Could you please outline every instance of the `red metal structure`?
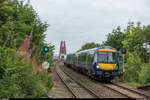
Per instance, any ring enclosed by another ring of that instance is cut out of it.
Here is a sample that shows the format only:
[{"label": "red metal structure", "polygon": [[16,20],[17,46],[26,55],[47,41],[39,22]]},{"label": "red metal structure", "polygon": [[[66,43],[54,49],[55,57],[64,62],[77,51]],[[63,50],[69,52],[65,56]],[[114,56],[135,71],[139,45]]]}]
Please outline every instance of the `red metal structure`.
[{"label": "red metal structure", "polygon": [[61,41],[60,47],[59,58],[61,60],[63,60],[66,56],[66,46],[65,41]]}]

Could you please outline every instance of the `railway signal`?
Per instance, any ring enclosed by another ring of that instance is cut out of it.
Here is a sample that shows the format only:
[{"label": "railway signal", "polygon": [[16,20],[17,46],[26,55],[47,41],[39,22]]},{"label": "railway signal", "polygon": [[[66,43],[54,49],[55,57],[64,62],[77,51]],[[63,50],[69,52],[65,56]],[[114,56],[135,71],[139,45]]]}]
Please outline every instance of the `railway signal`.
[{"label": "railway signal", "polygon": [[48,46],[44,46],[43,50],[45,54],[44,55],[44,60],[48,59],[47,58],[47,52],[49,51],[49,47]]},{"label": "railway signal", "polygon": [[47,53],[49,51],[49,47],[45,46],[44,45],[43,51],[44,49],[44,53]]},{"label": "railway signal", "polygon": [[44,46],[43,48],[44,54],[44,60],[45,60],[42,64],[42,67],[43,71],[47,72],[48,68],[49,68],[49,64],[46,60],[47,60],[47,52],[49,52],[49,47],[48,46]]},{"label": "railway signal", "polygon": [[123,75],[123,81],[125,78],[125,70],[124,66],[125,60],[126,48],[123,48],[121,51],[123,55],[122,57],[123,57],[122,69]]},{"label": "railway signal", "polygon": [[124,48],[120,51],[122,51],[122,54],[126,54],[126,49]]}]

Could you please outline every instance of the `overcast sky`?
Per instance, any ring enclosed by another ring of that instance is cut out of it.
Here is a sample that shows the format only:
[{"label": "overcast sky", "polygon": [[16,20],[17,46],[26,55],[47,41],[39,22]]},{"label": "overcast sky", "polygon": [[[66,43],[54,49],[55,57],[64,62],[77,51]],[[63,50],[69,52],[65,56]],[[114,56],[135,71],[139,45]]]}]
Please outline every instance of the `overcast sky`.
[{"label": "overcast sky", "polygon": [[86,43],[87,42],[92,42],[101,43],[106,40],[106,35],[119,25],[123,29],[126,27],[129,20],[136,22],[139,21],[143,24],[141,25],[146,25],[150,24],[150,0],[31,0],[31,3],[33,7],[38,14],[41,19],[51,25],[46,32],[46,42],[51,43],[56,46],[55,47],[55,54],[59,54],[60,41],[65,39],[66,43],[67,53],[72,53],[80,49],[82,45]]}]

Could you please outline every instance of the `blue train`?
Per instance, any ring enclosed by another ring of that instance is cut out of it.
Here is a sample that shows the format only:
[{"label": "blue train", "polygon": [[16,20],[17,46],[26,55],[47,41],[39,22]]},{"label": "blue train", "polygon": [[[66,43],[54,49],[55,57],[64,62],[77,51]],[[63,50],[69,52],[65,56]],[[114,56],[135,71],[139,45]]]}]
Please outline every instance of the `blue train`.
[{"label": "blue train", "polygon": [[109,80],[109,81],[114,78],[114,77],[118,75],[119,65],[119,56],[117,50],[115,48],[108,46],[103,46],[99,47],[91,49],[80,51],[72,54],[68,54],[64,63],[66,66],[71,67],[76,70],[83,73],[87,74],[89,77],[103,80]]}]

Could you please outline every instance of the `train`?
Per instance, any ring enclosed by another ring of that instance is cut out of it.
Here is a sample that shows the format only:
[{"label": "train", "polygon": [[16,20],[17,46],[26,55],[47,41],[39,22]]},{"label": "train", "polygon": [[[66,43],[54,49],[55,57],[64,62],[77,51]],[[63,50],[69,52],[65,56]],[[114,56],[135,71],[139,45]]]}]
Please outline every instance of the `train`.
[{"label": "train", "polygon": [[119,67],[119,56],[118,51],[114,48],[110,46],[101,46],[96,48],[80,51],[71,54],[67,54],[66,58],[64,62],[65,66],[66,66],[70,67],[79,72],[83,73],[87,75],[92,79],[96,79],[103,80],[111,81],[113,79],[118,75]]}]

